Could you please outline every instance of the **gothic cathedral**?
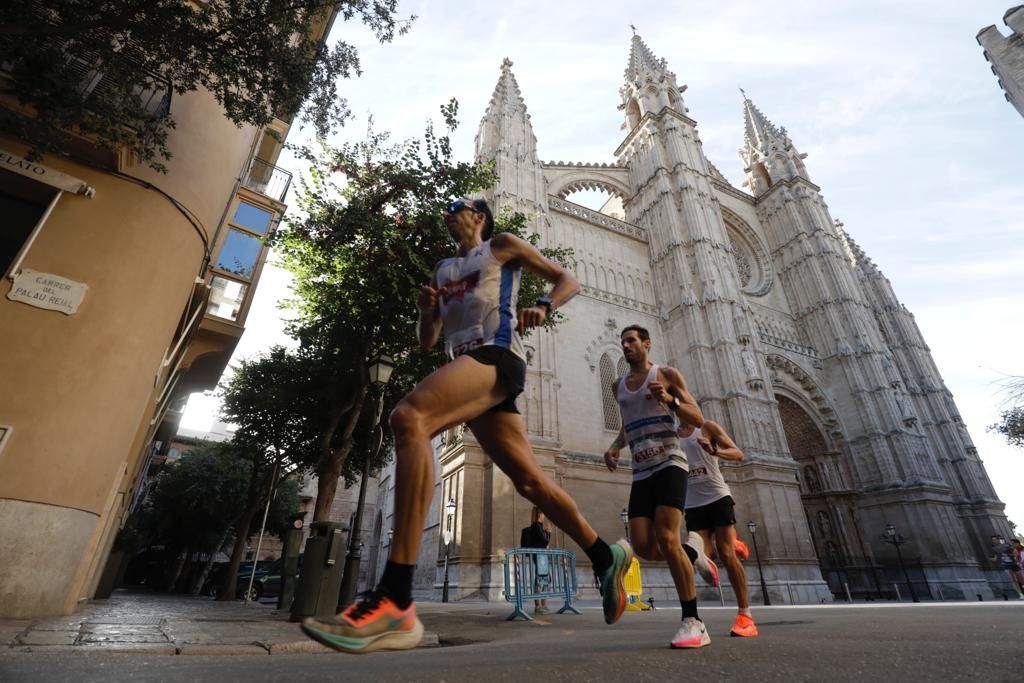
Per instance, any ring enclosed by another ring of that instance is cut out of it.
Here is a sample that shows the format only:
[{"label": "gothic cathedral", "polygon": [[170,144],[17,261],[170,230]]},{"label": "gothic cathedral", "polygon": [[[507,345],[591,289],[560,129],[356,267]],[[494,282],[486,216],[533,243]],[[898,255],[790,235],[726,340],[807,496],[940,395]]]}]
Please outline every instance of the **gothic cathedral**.
[{"label": "gothic cathedral", "polygon": [[[528,386],[520,402],[541,467],[571,494],[596,530],[610,541],[621,536],[630,483],[629,464],[610,474],[601,456],[619,429],[619,416],[608,387],[624,370],[618,331],[636,322],[652,331],[652,361],[680,368],[706,416],[724,425],[747,455],[742,463],[723,466],[737,502],[737,534],[751,544],[747,523],[753,520],[770,599],[778,603],[806,603],[845,597],[845,583],[854,597],[892,597],[895,582],[906,597],[908,576],[919,596],[948,599],[990,598],[1001,577],[988,560],[990,534],[1011,535],[1002,507],[912,314],[898,300],[890,283],[830,213],[787,129],[775,125],[744,95],[743,189],[733,187],[708,159],[674,74],[634,35],[619,104],[626,132],[610,164],[542,162],[521,92],[506,59],[476,138],[477,159],[494,160],[501,181],[488,197],[494,207],[507,206],[531,215],[544,245],[571,247],[582,293],[563,310],[566,319],[553,334],[535,332],[525,339],[530,360]],[[531,509],[467,434],[453,429],[438,441],[438,485],[433,528],[449,527],[452,596],[501,599],[503,549],[515,546]],[[437,593],[436,560],[445,554],[437,532],[425,541],[418,578],[419,593]],[[674,596],[667,568],[644,564],[644,596]],[[601,189],[611,196],[602,209],[593,211],[565,199],[579,189]],[[556,529],[553,545],[577,550],[581,589],[591,591],[585,554]],[[761,600],[753,555],[748,564],[754,604]],[[903,546],[892,545],[891,524]],[[906,573],[897,565],[897,550],[905,561]]]}]

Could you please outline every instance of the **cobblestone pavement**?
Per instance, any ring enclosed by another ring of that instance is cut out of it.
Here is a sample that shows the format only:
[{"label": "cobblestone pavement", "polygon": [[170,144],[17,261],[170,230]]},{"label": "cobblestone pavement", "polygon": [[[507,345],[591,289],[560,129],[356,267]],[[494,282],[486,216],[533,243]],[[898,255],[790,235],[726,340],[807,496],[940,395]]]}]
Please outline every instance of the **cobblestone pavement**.
[{"label": "cobblestone pavement", "polygon": [[[230,602],[219,602],[207,597],[138,593],[117,590],[110,599],[90,602],[70,616],[22,620],[0,620],[0,652],[123,652],[127,653],[181,655],[283,654],[327,652],[331,651],[305,637],[296,623],[288,622],[288,612],[276,610],[273,604]],[[436,645],[438,641],[436,633],[427,632],[420,647]]]}]

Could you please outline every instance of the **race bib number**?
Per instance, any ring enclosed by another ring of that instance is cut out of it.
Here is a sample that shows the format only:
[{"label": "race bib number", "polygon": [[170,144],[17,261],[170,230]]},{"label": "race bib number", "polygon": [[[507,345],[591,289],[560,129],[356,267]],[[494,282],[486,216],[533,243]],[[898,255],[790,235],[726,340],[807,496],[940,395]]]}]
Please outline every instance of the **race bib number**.
[{"label": "race bib number", "polygon": [[449,341],[450,354],[453,359],[457,357],[482,346],[484,341],[483,336],[483,329],[481,325],[477,325],[452,335]]}]

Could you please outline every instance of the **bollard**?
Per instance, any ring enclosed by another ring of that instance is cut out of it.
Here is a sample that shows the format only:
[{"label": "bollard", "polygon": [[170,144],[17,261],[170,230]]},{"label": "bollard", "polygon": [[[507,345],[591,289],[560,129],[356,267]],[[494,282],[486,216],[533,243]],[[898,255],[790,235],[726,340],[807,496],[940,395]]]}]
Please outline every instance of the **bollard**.
[{"label": "bollard", "polygon": [[303,534],[301,517],[299,518],[297,527],[290,528],[284,533],[281,566],[281,585],[277,605],[277,610],[290,609],[295,593],[296,579],[299,568],[299,557]]},{"label": "bollard", "polygon": [[848,603],[852,603],[852,598],[848,583],[849,582],[844,582],[843,584],[845,593],[847,598]]},{"label": "bollard", "polygon": [[310,526],[310,535],[306,542],[302,565],[302,569],[295,591],[295,597],[291,608],[290,621],[299,621],[308,616],[328,616],[336,613],[342,575],[343,565],[341,561],[344,550],[342,539],[344,528],[342,524],[334,522],[313,522]]},{"label": "bollard", "polygon": [[902,599],[899,588],[897,583],[894,582],[892,585],[893,585],[896,595],[897,601],[902,601]]}]

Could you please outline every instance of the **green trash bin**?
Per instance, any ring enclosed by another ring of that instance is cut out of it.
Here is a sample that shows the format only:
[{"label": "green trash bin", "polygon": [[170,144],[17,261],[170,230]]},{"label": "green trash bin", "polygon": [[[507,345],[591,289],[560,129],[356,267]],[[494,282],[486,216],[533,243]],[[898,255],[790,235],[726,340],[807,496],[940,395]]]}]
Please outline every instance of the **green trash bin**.
[{"label": "green trash bin", "polygon": [[327,616],[335,614],[343,571],[344,539],[345,526],[337,522],[313,522],[310,526],[310,535],[307,539],[302,559],[302,567],[295,590],[295,595],[290,615],[290,621],[297,622],[309,616]]}]

